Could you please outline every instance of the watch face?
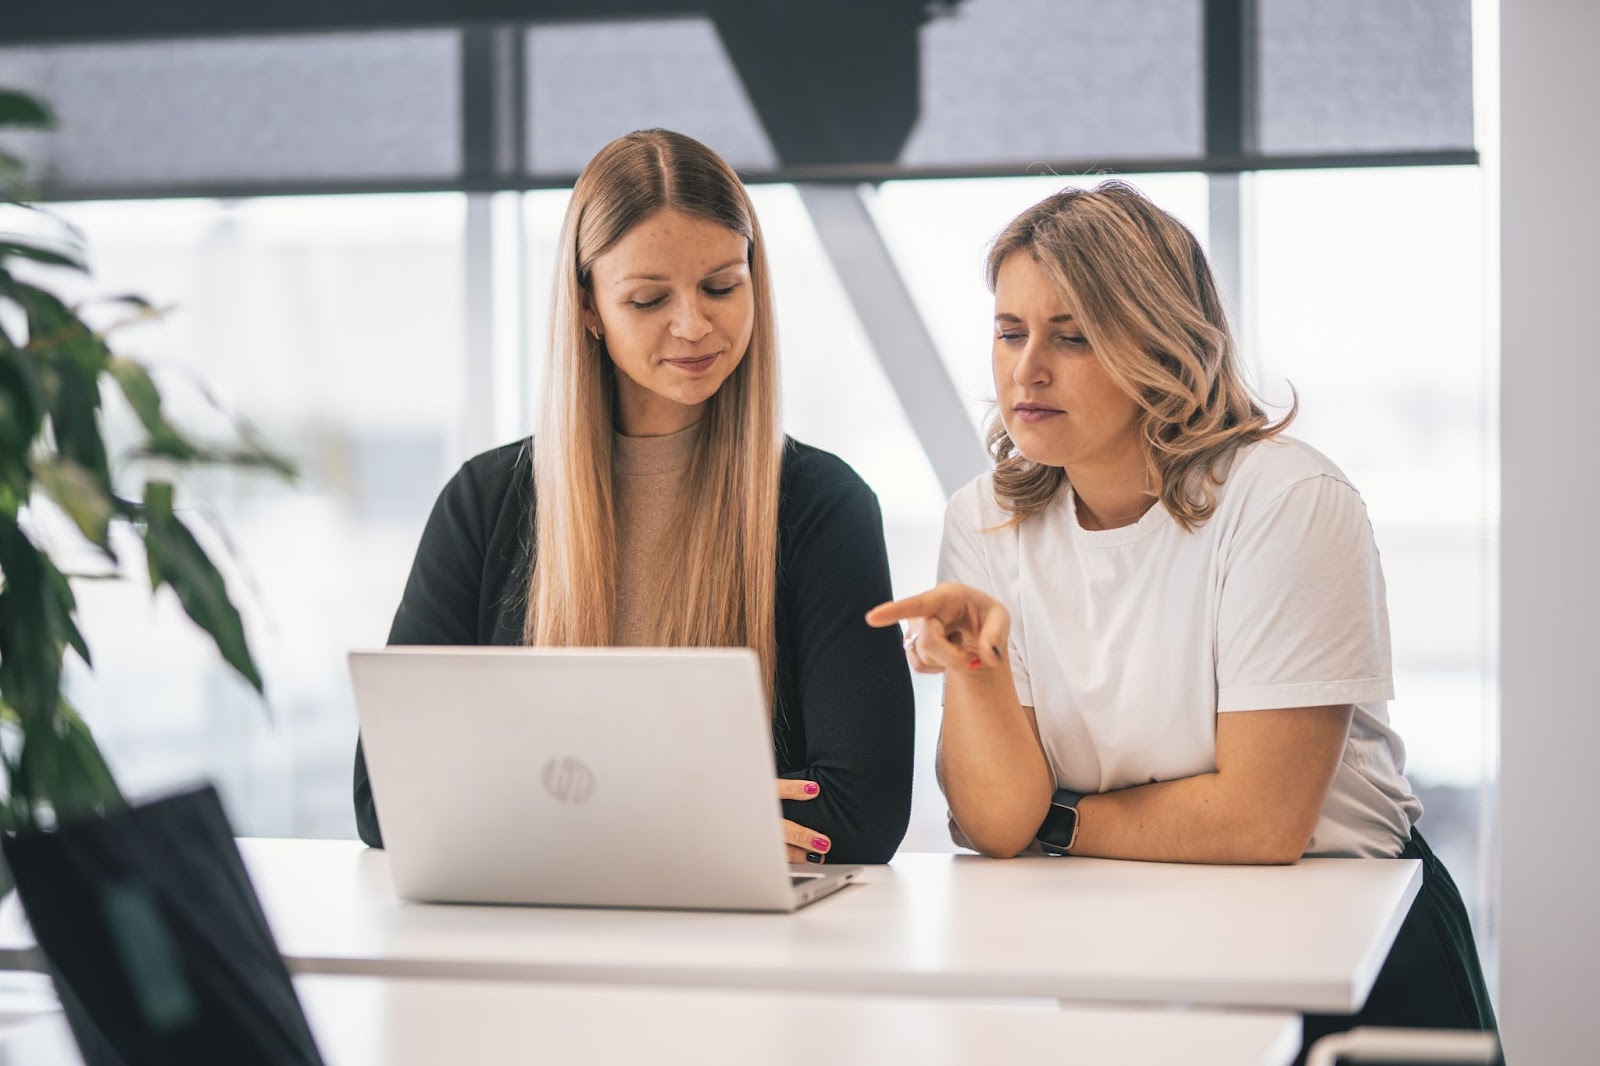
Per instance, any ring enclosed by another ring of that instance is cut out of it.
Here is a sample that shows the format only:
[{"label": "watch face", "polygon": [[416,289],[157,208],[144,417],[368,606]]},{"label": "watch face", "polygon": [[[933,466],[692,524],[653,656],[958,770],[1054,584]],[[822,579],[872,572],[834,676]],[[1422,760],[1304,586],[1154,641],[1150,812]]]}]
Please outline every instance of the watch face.
[{"label": "watch face", "polygon": [[1056,848],[1064,853],[1073,841],[1077,818],[1077,813],[1075,808],[1052,804],[1042,824],[1036,838],[1043,845]]}]

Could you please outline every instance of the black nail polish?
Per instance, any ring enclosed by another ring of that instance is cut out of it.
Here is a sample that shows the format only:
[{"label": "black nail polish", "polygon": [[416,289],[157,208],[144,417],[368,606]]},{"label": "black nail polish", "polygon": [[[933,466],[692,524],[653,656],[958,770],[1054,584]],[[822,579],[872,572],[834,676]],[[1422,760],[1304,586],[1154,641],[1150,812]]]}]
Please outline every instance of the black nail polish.
[{"label": "black nail polish", "polygon": [[807,851],[806,856],[806,861],[809,863],[823,863],[824,857],[821,853]]}]

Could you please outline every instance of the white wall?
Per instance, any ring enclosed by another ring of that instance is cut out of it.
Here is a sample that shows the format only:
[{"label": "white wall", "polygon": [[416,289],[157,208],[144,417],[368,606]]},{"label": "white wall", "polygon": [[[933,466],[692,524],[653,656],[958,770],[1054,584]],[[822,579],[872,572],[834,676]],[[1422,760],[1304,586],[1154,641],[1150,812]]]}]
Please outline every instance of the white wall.
[{"label": "white wall", "polygon": [[1600,479],[1594,447],[1600,423],[1600,129],[1600,3],[1595,0],[1501,0],[1500,25],[1502,563],[1501,568],[1501,859],[1502,899],[1501,1024],[1508,1062],[1521,1066],[1600,1062],[1600,619]]}]

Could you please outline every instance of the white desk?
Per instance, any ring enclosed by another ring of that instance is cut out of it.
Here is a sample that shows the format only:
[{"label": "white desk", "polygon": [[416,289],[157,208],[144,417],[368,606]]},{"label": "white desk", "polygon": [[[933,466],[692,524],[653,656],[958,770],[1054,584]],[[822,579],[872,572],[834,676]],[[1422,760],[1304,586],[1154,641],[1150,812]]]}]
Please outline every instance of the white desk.
[{"label": "white desk", "polygon": [[[547,1062],[573,1066],[632,1063],[756,1066],[874,1066],[911,1061],[923,1066],[985,1066],[997,1062],[1154,1066],[1285,1066],[1295,1057],[1300,1037],[1299,1018],[1283,1013],[1220,1013],[1099,1006],[1042,1009],[888,997],[848,998],[831,995],[518,983],[302,976],[295,983],[328,1066],[454,1066],[459,1063]],[[0,1066],[81,1066],[63,1018],[58,1014],[0,1033]]]},{"label": "white desk", "polygon": [[[1047,997],[1083,1002],[1203,1005],[1316,1012],[1352,1012],[1363,1002],[1421,882],[1420,864],[1413,860],[1308,860],[1289,867],[1213,867],[1038,857],[999,862],[971,856],[909,854],[867,872],[864,882],[792,915],[768,915],[407,904],[393,896],[385,854],[352,842],[248,839],[239,842],[285,959],[296,973],[660,985],[973,997]],[[13,896],[0,908],[0,968],[37,966],[37,954]]]}]

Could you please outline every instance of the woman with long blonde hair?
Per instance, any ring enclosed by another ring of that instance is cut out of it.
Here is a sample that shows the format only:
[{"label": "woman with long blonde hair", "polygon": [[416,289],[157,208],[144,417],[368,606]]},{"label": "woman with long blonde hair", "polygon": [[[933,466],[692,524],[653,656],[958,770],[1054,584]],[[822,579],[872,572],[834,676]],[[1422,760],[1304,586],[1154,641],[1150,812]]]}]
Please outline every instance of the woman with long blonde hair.
[{"label": "woman with long blonde hair", "polygon": [[[390,634],[390,644],[747,647],[758,653],[769,701],[790,861],[886,862],[904,836],[910,809],[913,701],[908,670],[893,635],[866,627],[861,615],[888,594],[889,578],[879,507],[871,490],[841,459],[784,437],[780,424],[773,298],[761,230],[746,190],[728,164],[701,143],[680,134],[650,129],[618,138],[595,155],[576,183],[560,237],[547,370],[536,435],[469,460],[445,488],[428,522]],[[378,811],[358,742],[354,790],[361,839],[381,847]]]},{"label": "woman with long blonde hair", "polygon": [[996,858],[1027,851],[1154,861],[1249,864],[1291,863],[1303,856],[1412,857],[1424,863],[1424,885],[1361,1015],[1306,1018],[1306,1038],[1356,1024],[1491,1028],[1495,1023],[1463,906],[1449,875],[1414,828],[1422,810],[1403,775],[1404,747],[1387,719],[1392,683],[1383,573],[1362,498],[1341,470],[1268,417],[1246,388],[1211,271],[1193,234],[1127,184],[1114,181],[1052,195],[1011,222],[991,247],[986,270],[994,301],[993,368],[998,412],[989,439],[995,467],[950,500],[936,588],[869,613],[873,625],[907,621],[906,656],[916,671],[945,674],[945,702],[937,768],[958,842]]}]

